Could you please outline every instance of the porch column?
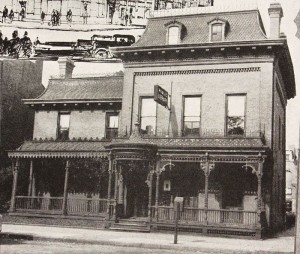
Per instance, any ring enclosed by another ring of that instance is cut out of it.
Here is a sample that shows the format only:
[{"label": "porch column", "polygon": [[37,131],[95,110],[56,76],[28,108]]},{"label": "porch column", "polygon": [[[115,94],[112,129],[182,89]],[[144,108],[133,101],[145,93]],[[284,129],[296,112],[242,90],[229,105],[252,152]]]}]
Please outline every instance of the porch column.
[{"label": "porch column", "polygon": [[20,159],[17,159],[15,165],[13,164],[15,163],[12,163],[13,173],[13,181],[12,192],[11,201],[10,212],[15,212],[16,208],[15,203],[17,188],[18,173],[20,165],[19,160]]},{"label": "porch column", "polygon": [[[148,206],[148,213],[149,225],[151,222],[151,212],[152,196],[152,191],[153,177],[153,173],[154,173],[152,169],[151,170],[148,175],[147,180],[147,184],[149,188]],[[152,166],[153,165],[149,166],[152,167]]]},{"label": "porch column", "polygon": [[262,182],[263,170],[263,166],[264,160],[261,154],[259,152],[258,168],[256,172],[258,184],[257,189],[257,223],[258,227],[261,227],[261,222],[262,200]]},{"label": "porch column", "polygon": [[32,189],[33,181],[33,160],[30,160],[30,167],[29,178],[28,193],[28,197],[31,197],[33,193]]},{"label": "porch column", "polygon": [[201,165],[201,167],[204,172],[205,178],[205,193],[204,206],[205,216],[204,214],[205,224],[208,224],[208,201],[209,179],[210,173],[214,168],[214,164],[210,164],[209,156],[208,153],[206,153],[203,164],[202,162]]},{"label": "porch column", "polygon": [[109,176],[108,182],[108,186],[107,201],[108,199],[107,206],[107,216],[109,220],[110,217],[110,211],[111,195],[111,187],[112,179],[113,163],[113,157],[111,153],[109,155],[109,166],[108,170]]},{"label": "porch column", "polygon": [[118,188],[118,176],[117,163],[115,160],[114,167],[115,179],[114,194],[114,204],[113,219],[116,221],[117,216],[116,215],[117,198]]},{"label": "porch column", "polygon": [[158,223],[158,209],[159,193],[159,184],[161,171],[160,170],[160,161],[159,158],[156,162],[156,187],[155,204],[155,214],[156,220]]},{"label": "porch column", "polygon": [[69,168],[69,160],[66,161],[65,174],[64,188],[63,203],[62,207],[63,209],[63,215],[67,215],[67,206],[68,190],[68,184]]},{"label": "porch column", "polygon": [[124,190],[123,186],[123,182],[122,167],[123,166],[119,165],[118,184],[119,182],[118,186],[119,184],[118,200],[119,202],[117,203],[122,204],[124,203],[124,199],[123,190]]}]

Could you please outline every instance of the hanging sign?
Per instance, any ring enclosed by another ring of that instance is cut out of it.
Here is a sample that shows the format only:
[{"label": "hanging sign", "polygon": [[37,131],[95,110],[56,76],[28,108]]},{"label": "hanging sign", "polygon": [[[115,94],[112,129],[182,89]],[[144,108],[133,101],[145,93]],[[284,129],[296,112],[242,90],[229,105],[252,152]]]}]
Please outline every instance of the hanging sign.
[{"label": "hanging sign", "polygon": [[168,108],[168,104],[169,96],[168,92],[158,85],[155,85],[154,88],[154,101],[155,101],[165,107]]}]

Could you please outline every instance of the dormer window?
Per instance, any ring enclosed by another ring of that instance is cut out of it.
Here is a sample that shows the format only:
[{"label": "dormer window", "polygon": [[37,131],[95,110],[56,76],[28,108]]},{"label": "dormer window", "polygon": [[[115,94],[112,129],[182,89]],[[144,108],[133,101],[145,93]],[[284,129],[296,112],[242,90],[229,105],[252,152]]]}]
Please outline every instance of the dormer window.
[{"label": "dormer window", "polygon": [[226,20],[222,20],[217,18],[213,20],[209,22],[208,21],[209,29],[209,40],[212,42],[220,41],[224,41],[225,39],[226,34],[226,30],[228,23]]},{"label": "dormer window", "polygon": [[223,36],[222,29],[222,24],[213,24],[211,28],[211,41],[222,41]]},{"label": "dormer window", "polygon": [[183,24],[175,20],[173,20],[165,24],[166,30],[166,43],[169,45],[173,45],[180,44],[182,37],[183,28]]},{"label": "dormer window", "polygon": [[170,28],[169,26],[168,33],[168,43],[169,45],[174,44],[178,44],[179,42],[179,37],[180,39],[179,32],[180,31],[178,26],[171,26]]}]

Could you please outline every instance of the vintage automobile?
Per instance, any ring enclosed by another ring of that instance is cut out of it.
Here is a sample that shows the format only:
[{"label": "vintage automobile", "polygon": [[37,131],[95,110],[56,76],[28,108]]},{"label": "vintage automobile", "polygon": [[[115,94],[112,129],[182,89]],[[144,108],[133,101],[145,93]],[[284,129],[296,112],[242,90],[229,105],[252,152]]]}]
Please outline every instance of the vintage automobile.
[{"label": "vintage automobile", "polygon": [[35,50],[35,56],[68,56],[89,58],[106,59],[110,59],[115,58],[109,49],[109,47],[122,46],[128,46],[132,45],[135,41],[135,37],[132,35],[115,34],[113,35],[93,35],[90,40],[79,39],[75,42],[47,42],[36,45]]},{"label": "vintage automobile", "polygon": [[135,37],[132,35],[115,34],[113,35],[93,35],[90,40],[78,40],[75,46],[76,51],[80,51],[84,52],[86,57],[103,58],[112,58],[114,57],[109,49],[110,47],[123,46],[128,46],[132,45],[135,41]]}]

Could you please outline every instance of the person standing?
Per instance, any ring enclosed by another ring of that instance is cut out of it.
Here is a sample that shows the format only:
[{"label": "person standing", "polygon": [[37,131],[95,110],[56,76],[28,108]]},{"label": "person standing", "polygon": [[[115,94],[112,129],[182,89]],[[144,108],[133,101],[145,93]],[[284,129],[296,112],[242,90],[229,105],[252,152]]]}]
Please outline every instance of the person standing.
[{"label": "person standing", "polygon": [[8,10],[6,6],[5,5],[3,10],[2,17],[2,23],[6,22],[6,19],[8,15]]},{"label": "person standing", "polygon": [[71,28],[72,18],[72,13],[71,9],[69,9],[66,16],[67,22]]},{"label": "person standing", "polygon": [[10,22],[12,23],[12,22],[14,18],[14,12],[11,8],[11,10],[8,17],[9,17]]},{"label": "person standing", "polygon": [[43,10],[41,13],[41,25],[45,24],[44,23],[45,16],[45,12]]},{"label": "person standing", "polygon": [[88,5],[85,1],[83,4],[83,24],[87,24],[87,19],[88,18],[87,5]]}]

